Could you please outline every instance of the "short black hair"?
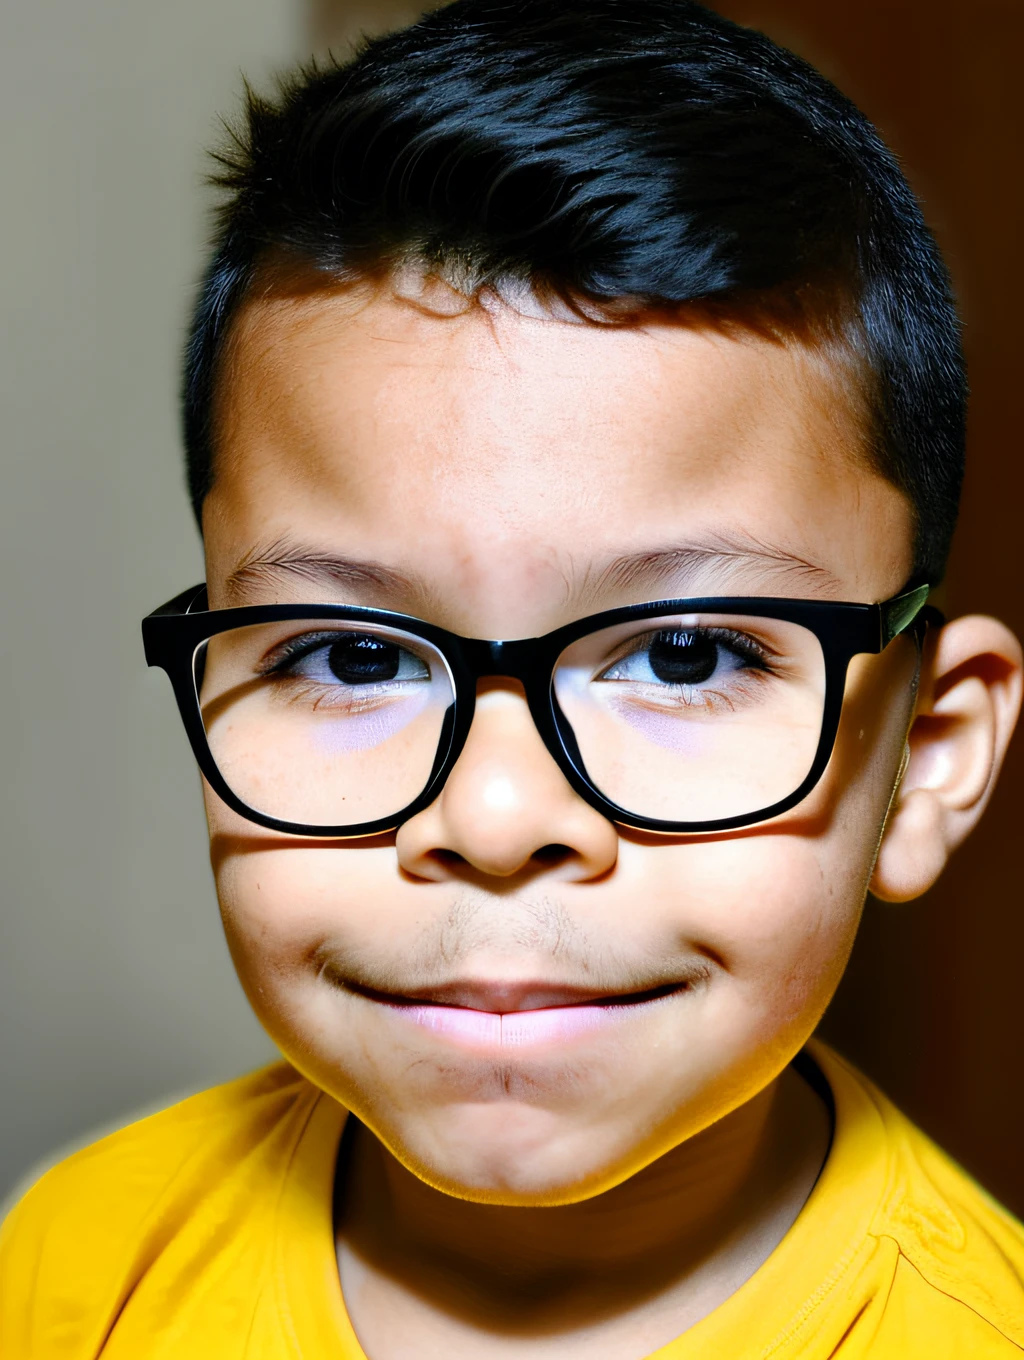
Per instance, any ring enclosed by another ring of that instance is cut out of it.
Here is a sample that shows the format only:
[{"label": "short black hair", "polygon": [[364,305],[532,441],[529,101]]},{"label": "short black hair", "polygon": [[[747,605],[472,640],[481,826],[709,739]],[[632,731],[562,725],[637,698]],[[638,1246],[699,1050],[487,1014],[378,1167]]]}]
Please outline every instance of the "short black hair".
[{"label": "short black hair", "polygon": [[271,101],[248,92],[245,122],[220,158],[218,181],[226,190],[211,261],[200,290],[185,354],[184,427],[190,494],[198,518],[212,480],[215,438],[212,415],[218,360],[236,311],[272,261],[290,258],[335,279],[381,273],[411,258],[477,289],[523,282],[613,321],[628,313],[696,306],[733,322],[767,316],[784,335],[802,329],[839,337],[864,374],[866,446],[875,466],[906,494],[916,513],[915,582],[940,580],[954,527],[963,469],[966,382],[959,324],[943,259],[898,163],[864,115],[816,70],[763,36],[688,0],[458,0],[412,26],[369,42],[350,63],[303,67]]}]

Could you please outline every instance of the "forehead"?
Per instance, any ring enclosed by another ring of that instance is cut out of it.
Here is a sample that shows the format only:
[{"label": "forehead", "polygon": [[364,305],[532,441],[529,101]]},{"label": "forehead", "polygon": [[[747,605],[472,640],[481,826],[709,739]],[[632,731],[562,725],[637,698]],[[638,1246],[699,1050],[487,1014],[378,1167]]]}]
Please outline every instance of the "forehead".
[{"label": "forehead", "polygon": [[[502,303],[442,316],[378,289],[305,297],[268,297],[249,304],[237,323],[221,375],[216,476],[203,516],[213,594],[273,544],[383,566],[383,576],[357,583],[360,591],[419,592],[422,600],[387,600],[388,605],[448,615],[439,621],[466,628],[477,608],[519,616],[539,605],[553,615],[572,604],[606,607],[615,595],[666,594],[642,581],[644,555],[688,575],[688,591],[878,598],[899,588],[910,567],[911,512],[903,497],[859,457],[857,423],[842,387],[818,357],[795,345],[671,324],[613,327],[517,311]],[[281,577],[273,589],[297,598]]]}]

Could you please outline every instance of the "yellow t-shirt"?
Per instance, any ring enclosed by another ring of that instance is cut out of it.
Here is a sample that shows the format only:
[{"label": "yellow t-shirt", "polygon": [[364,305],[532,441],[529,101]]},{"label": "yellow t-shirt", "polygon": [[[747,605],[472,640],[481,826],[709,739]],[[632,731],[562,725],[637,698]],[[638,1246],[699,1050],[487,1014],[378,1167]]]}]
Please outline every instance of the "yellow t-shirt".
[{"label": "yellow t-shirt", "polygon": [[[187,1100],[110,1136],[52,1169],[11,1212],[0,1234],[0,1357],[4,1360],[222,1360],[365,1360],[344,1308],[335,1260],[331,1212],[335,1158],[345,1112],[283,1063]],[[1020,1356],[1024,1348],[1024,1228],[992,1201],[870,1084],[825,1047],[814,1043],[810,1052],[830,1087],[835,1105],[835,1135],[824,1169],[796,1223],[769,1259],[724,1305],[656,1354],[658,1360],[745,1360],[752,1358],[931,1360]]]}]

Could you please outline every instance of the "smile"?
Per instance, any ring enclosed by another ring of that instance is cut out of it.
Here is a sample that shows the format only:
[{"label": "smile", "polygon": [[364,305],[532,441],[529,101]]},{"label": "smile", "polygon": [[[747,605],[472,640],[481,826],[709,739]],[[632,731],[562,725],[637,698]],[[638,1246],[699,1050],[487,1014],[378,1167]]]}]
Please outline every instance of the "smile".
[{"label": "smile", "polygon": [[614,1028],[689,987],[685,982],[624,995],[514,1010],[481,1009],[470,1006],[377,994],[373,999],[384,1005],[406,1022],[460,1044],[489,1048],[521,1048],[549,1043],[563,1043],[589,1034]]}]

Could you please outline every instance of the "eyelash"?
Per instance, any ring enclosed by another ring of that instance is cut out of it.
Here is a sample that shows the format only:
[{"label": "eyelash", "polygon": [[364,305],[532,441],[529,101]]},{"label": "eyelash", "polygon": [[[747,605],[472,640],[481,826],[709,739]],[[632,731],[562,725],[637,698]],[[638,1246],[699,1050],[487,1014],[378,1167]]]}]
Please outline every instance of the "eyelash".
[{"label": "eyelash", "polygon": [[342,634],[335,631],[321,631],[323,632],[302,634],[277,645],[268,655],[262,658],[257,670],[257,676],[263,677],[286,673],[287,668],[315,652],[319,648],[338,639]]},{"label": "eyelash", "polygon": [[778,659],[778,655],[763,643],[747,634],[721,627],[700,627],[686,628],[678,626],[674,628],[664,627],[626,640],[618,652],[603,665],[602,674],[629,657],[642,652],[661,633],[672,631],[684,631],[692,633],[694,637],[708,640],[726,646],[751,669],[765,672],[773,675],[778,673],[772,663]]}]

